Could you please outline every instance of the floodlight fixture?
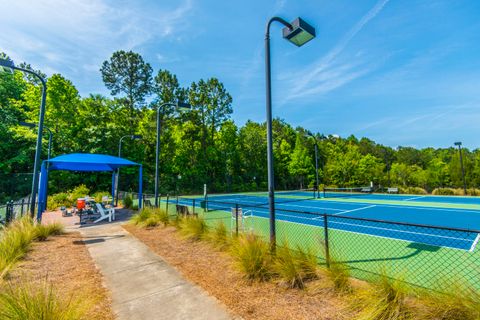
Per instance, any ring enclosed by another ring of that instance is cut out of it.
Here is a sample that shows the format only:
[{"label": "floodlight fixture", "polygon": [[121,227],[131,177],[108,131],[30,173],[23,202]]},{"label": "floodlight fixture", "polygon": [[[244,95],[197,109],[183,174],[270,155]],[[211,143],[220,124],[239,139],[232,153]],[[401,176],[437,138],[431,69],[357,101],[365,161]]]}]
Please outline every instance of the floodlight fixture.
[{"label": "floodlight fixture", "polygon": [[299,47],[303,45],[311,40],[316,36],[315,32],[315,28],[309,24],[299,17],[289,24],[291,25],[283,28],[283,37],[292,43]]},{"label": "floodlight fixture", "polygon": [[458,141],[460,142],[454,142],[454,145],[457,146],[461,146],[462,144],[462,142]]},{"label": "floodlight fixture", "polygon": [[36,127],[36,124],[32,123],[24,122],[25,121],[21,121],[20,120],[19,125],[25,127],[32,128]]}]

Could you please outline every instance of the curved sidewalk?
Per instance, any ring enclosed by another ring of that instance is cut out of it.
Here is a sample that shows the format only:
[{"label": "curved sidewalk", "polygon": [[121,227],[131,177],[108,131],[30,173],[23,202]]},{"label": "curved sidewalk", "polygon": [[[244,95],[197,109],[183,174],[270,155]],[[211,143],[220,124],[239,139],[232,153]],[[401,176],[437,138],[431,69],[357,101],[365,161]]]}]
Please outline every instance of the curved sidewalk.
[{"label": "curved sidewalk", "polygon": [[118,319],[123,320],[144,319],[170,319],[215,320],[234,319],[220,302],[200,288],[183,279],[179,273],[159,256],[154,253],[145,245],[122,228],[119,221],[118,223],[102,224],[79,228],[92,258],[104,277],[106,287],[111,291],[113,303],[112,307]]}]

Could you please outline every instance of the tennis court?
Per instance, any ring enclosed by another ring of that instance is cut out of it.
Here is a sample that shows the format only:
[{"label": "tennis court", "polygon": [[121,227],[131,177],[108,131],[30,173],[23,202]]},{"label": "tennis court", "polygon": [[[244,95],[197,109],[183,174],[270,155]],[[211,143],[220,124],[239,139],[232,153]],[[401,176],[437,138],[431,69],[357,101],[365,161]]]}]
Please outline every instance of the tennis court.
[{"label": "tennis court", "polygon": [[[424,206],[410,206],[409,201],[419,201],[424,198],[412,200],[412,196],[404,196],[373,194],[360,197],[347,198],[355,202],[340,201],[340,198],[324,199],[306,199],[294,198],[308,195],[288,195],[291,197],[279,197],[276,206],[276,218],[283,221],[314,226],[323,227],[323,216],[317,214],[329,214],[329,227],[345,231],[361,233],[381,237],[385,237],[436,246],[446,246],[452,248],[473,251],[477,244],[479,236],[477,233],[452,230],[447,237],[442,229],[429,228],[427,232],[414,232],[402,224],[397,224],[392,222],[418,225],[434,226],[452,229],[459,229],[476,230],[480,229],[480,210],[447,207],[443,208]],[[254,217],[269,218],[268,205],[264,196],[256,194],[238,194],[236,195],[218,195],[209,197],[209,209],[225,209],[225,202],[238,203],[245,210],[249,210]],[[361,203],[365,200],[378,200],[394,199],[404,201],[404,205],[377,203],[379,204]],[[360,224],[355,221],[344,221],[347,217],[374,220],[375,222],[364,221]],[[431,196],[426,199],[434,198],[438,202],[451,200],[450,197],[439,197]],[[387,226],[377,227],[378,221],[387,221],[392,223]],[[465,201],[474,200],[480,204],[480,200],[464,198]]]},{"label": "tennis court", "polygon": [[[281,244],[286,240],[292,246],[298,245],[314,249],[321,261],[325,259],[325,243],[329,243],[330,255],[352,267],[352,275],[358,278],[368,280],[385,270],[393,277],[400,277],[411,284],[422,287],[436,288],[440,278],[446,277],[470,284],[480,290],[480,248],[478,248],[480,223],[480,201],[476,198],[453,197],[428,196],[423,198],[414,199],[415,195],[402,195],[372,194],[331,197],[316,199],[309,193],[300,191],[276,194],[275,212],[276,216],[277,243]],[[221,221],[234,232],[235,220],[232,215],[232,209],[237,203],[246,217],[239,229],[248,229],[268,239],[269,235],[269,220],[268,199],[266,193],[243,193],[241,194],[208,195],[208,211],[204,212],[200,207],[201,197],[195,199],[196,212],[202,214],[207,221],[212,226]],[[193,203],[192,198],[179,198],[177,203],[191,207]],[[170,199],[172,204],[178,199]]]}]

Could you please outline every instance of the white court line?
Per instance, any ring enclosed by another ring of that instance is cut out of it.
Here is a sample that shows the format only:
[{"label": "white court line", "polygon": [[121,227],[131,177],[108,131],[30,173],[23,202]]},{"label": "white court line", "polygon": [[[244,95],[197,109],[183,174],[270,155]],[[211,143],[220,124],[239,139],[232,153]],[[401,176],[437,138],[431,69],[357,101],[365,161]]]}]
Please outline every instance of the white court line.
[{"label": "white court line", "polygon": [[350,210],[343,211],[338,213],[333,214],[333,215],[337,215],[347,213],[356,211],[363,210],[375,207],[378,205],[371,205],[369,206],[363,207]]},{"label": "white court line", "polygon": [[[392,237],[383,236],[366,233],[359,232],[348,230],[341,229],[333,227],[332,229],[339,230],[339,231],[351,233],[356,234],[378,238],[399,241],[409,243],[413,243],[417,241],[408,240]],[[288,223],[312,227],[323,228],[322,226],[313,225],[304,223],[297,222],[286,220],[281,220]],[[446,245],[445,245],[426,244],[428,245],[456,250],[463,251],[468,251],[465,249],[459,248]],[[267,217],[262,216],[258,215],[260,216],[255,216],[255,217],[263,219],[270,219]],[[470,240],[462,238],[457,238],[457,240],[464,241],[470,241]],[[398,230],[392,229],[385,229],[388,230],[392,231],[396,231]],[[429,235],[434,237],[437,235]],[[337,224],[341,224],[343,223],[339,223]],[[354,225],[357,226],[359,225]]]},{"label": "white court line", "polygon": [[470,248],[469,252],[473,252],[480,239],[480,234],[477,234],[477,236],[472,244],[471,248]]},{"label": "white court line", "polygon": [[[465,209],[459,208],[452,209],[450,208],[426,207],[419,206],[403,205],[397,205],[381,204],[377,204],[377,206],[381,207],[385,207],[403,209],[415,209],[433,211],[441,211],[462,212],[466,212],[480,214],[480,210]],[[347,205],[357,205],[362,202],[350,202],[336,201],[332,201],[332,203],[339,203]]]},{"label": "white court line", "polygon": [[405,199],[402,200],[404,201],[408,201],[418,199],[424,198],[427,196],[418,196],[414,197]]}]

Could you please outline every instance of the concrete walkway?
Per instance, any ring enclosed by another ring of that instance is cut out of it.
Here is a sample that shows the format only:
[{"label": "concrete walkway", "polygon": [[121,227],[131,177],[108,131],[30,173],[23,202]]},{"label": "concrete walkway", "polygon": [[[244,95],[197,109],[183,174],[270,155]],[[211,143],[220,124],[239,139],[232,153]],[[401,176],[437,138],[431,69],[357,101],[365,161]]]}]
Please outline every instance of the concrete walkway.
[{"label": "concrete walkway", "polygon": [[207,319],[211,320],[222,319],[233,319],[219,302],[200,288],[183,279],[179,273],[145,245],[127,232],[121,227],[120,222],[78,228],[84,237],[90,254],[103,275],[106,287],[111,291],[113,302],[113,310],[119,320],[130,320],[139,319],[146,320],[153,319]]}]

